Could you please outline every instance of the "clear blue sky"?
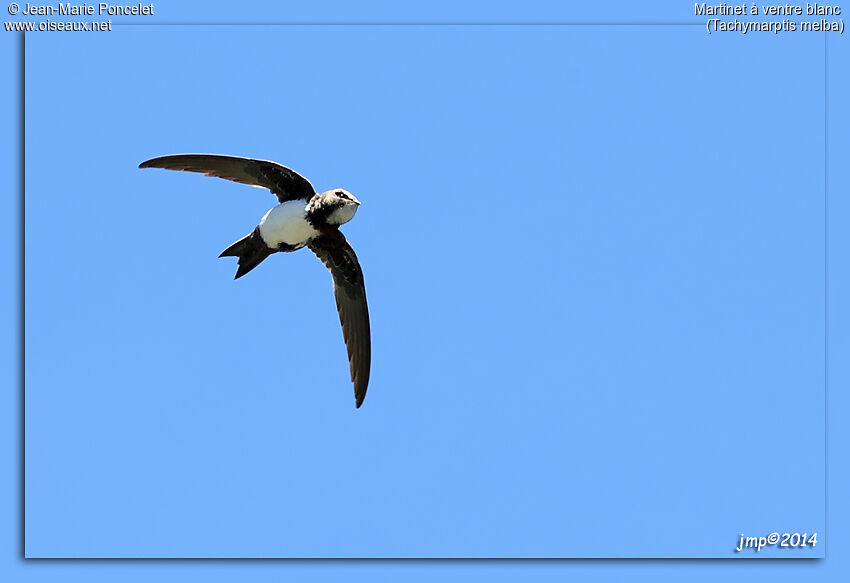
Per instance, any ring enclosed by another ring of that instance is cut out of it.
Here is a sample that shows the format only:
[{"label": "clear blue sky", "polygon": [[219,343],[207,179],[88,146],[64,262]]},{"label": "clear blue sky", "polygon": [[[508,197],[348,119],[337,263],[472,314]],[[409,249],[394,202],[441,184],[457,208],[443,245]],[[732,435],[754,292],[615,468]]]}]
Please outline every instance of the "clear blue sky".
[{"label": "clear blue sky", "polygon": [[[819,532],[815,549],[763,549],[758,557],[820,557],[840,544],[824,534],[824,37],[820,34],[707,35],[701,26],[366,26],[118,27],[109,34],[31,34],[27,37],[26,202],[26,553],[34,557],[732,557],[740,533]],[[345,231],[364,265],[373,329],[373,377],[364,407],[355,411],[329,274],[309,251],[274,256],[242,280],[232,281],[236,261],[216,256],[251,229],[275,200],[268,192],[197,175],[136,169],[148,157],[179,152],[209,152],[274,159],[303,173],[319,190],[344,186],[364,203]],[[640,13],[618,4],[572,11],[542,2],[511,10],[474,4],[448,12],[368,6],[360,13],[330,5],[317,9],[157,8],[161,21],[437,20],[694,22],[692,5],[667,2]],[[9,564],[22,577],[133,578],[233,577],[236,570],[273,578],[279,568],[304,577],[405,577],[416,566],[432,577],[536,573],[559,578],[579,567],[591,578],[603,564],[371,564],[177,564]],[[845,212],[847,116],[831,109],[830,215]],[[830,101],[846,103],[846,39],[830,37]],[[830,219],[832,259],[847,251],[841,221]],[[826,563],[783,563],[783,574],[810,577]],[[7,201],[6,248],[15,249],[15,200]],[[619,563],[609,575],[640,566],[674,574],[671,565]],[[832,323],[829,353],[840,356],[843,328]],[[830,265],[830,285],[846,286],[846,270]],[[9,401],[9,440],[17,441],[16,403]],[[843,371],[831,374],[830,404],[839,394]],[[678,563],[688,579],[705,565]],[[14,306],[14,276],[3,291]],[[14,56],[13,35],[2,40]],[[724,562],[715,576],[737,568]]]}]

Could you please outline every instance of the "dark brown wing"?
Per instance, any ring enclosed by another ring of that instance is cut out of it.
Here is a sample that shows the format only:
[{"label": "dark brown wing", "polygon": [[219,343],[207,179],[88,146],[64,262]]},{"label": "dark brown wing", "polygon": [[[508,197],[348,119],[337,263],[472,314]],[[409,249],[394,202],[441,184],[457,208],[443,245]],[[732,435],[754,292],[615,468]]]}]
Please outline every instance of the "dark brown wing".
[{"label": "dark brown wing", "polygon": [[330,271],[333,277],[334,293],[347,350],[357,407],[361,406],[366,394],[370,373],[371,351],[370,326],[363,274],[355,252],[340,232],[335,230],[312,240],[308,245]]},{"label": "dark brown wing", "polygon": [[138,168],[147,168],[151,167],[196,172],[245,184],[267,188],[277,197],[280,203],[300,199],[309,200],[316,193],[310,182],[296,172],[274,162],[237,157],[205,154],[180,154],[154,158],[141,163]]}]

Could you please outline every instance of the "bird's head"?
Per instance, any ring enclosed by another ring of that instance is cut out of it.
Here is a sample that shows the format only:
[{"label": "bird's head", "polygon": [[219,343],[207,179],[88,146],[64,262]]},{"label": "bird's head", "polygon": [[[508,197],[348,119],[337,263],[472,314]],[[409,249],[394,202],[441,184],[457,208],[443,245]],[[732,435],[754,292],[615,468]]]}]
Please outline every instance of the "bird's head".
[{"label": "bird's head", "polygon": [[354,216],[361,202],[350,193],[343,189],[334,189],[325,192],[320,195],[320,203],[326,213],[326,223],[333,225],[341,225],[351,220]]}]

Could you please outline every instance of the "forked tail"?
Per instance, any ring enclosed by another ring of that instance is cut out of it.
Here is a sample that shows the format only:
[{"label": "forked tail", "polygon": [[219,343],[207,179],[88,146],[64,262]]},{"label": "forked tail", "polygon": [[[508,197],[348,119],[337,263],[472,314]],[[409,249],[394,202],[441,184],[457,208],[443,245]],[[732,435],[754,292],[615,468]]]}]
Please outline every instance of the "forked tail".
[{"label": "forked tail", "polygon": [[273,250],[268,247],[262,238],[259,231],[259,226],[253,232],[234,243],[222,252],[219,257],[233,256],[238,257],[238,269],[234,279],[237,279],[244,275],[260,264],[263,260],[274,252]]}]

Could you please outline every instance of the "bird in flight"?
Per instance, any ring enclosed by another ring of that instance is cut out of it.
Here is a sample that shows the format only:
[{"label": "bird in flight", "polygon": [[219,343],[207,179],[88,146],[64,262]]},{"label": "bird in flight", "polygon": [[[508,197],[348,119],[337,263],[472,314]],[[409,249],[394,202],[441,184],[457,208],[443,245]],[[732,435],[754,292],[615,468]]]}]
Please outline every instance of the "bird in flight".
[{"label": "bird in flight", "polygon": [[275,162],[230,156],[201,154],[182,154],[158,157],[142,162],[138,168],[158,168],[196,172],[270,190],[277,197],[279,204],[267,212],[253,231],[223,251],[219,257],[233,256],[238,258],[237,279],[252,270],[271,254],[278,252],[293,252],[307,245],[332,273],[335,299],[347,349],[356,407],[360,407],[365,397],[370,373],[371,351],[370,328],[363,273],[355,252],[339,230],[339,226],[351,220],[361,202],[344,189],[334,189],[318,194],[309,181],[294,171]]}]

